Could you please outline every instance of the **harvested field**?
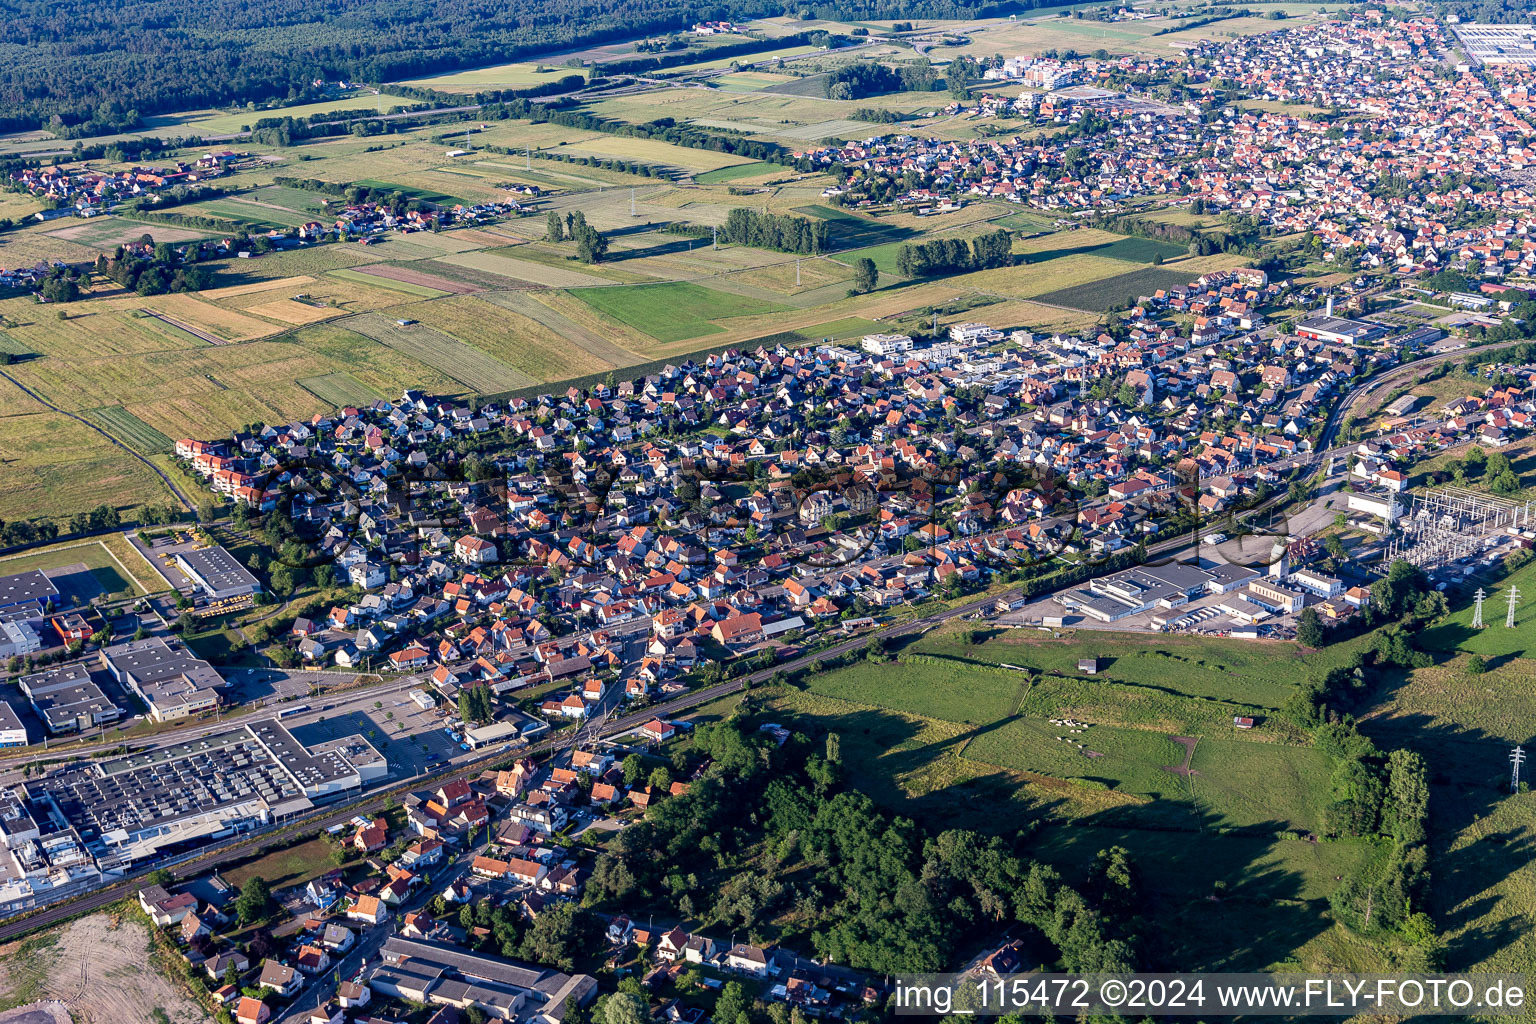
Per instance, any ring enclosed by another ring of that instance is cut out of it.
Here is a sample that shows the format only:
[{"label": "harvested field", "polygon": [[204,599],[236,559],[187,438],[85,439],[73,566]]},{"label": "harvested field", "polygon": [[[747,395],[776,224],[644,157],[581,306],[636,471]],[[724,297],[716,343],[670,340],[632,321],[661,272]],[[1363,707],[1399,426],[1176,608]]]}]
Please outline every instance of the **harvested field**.
[{"label": "harvested field", "polygon": [[596,358],[617,366],[633,365],[642,361],[641,357],[610,341],[598,333],[576,322],[524,291],[503,291],[482,294],[480,298],[525,316],[543,325],[558,335]]},{"label": "harvested field", "polygon": [[314,323],[339,315],[341,311],[330,307],[315,306],[289,299],[281,299],[246,307],[246,312],[298,326]]},{"label": "harvested field", "polygon": [[404,281],[395,280],[372,273],[367,273],[357,269],[341,269],[327,272],[333,276],[342,280],[372,285],[423,298],[439,298],[451,293],[439,289]]},{"label": "harvested field", "polygon": [[428,303],[384,311],[385,315],[399,315],[418,318],[422,324],[468,344],[538,383],[612,369],[616,363],[593,355],[542,323],[506,306],[487,303],[475,297],[461,296]]},{"label": "harvested field", "polygon": [[195,333],[206,333],[223,341],[244,341],[264,337],[275,333],[273,326],[264,322],[200,299],[189,294],[167,294],[148,297],[133,295],[120,299],[103,300],[116,308],[128,309],[143,308],[169,318],[179,326]]},{"label": "harvested field", "polygon": [[157,242],[178,243],[208,237],[211,232],[170,225],[153,224],[116,217],[89,220],[46,232],[50,237],[63,239],[81,244],[106,248],[137,241],[147,232]]},{"label": "harvested field", "polygon": [[200,297],[210,300],[228,298],[267,291],[286,290],[314,283],[315,278],[307,275],[296,276],[269,280],[255,281],[249,283],[205,290],[199,293]]},{"label": "harvested field", "polygon": [[608,283],[604,278],[574,270],[555,267],[492,252],[470,252],[446,255],[435,261],[500,275],[514,282],[520,281],[539,286],[561,288]]},{"label": "harvested field", "polygon": [[411,267],[394,264],[379,264],[356,268],[355,273],[379,277],[392,281],[415,285],[451,294],[463,294],[476,290],[472,285],[438,276]]},{"label": "harvested field", "polygon": [[455,338],[422,324],[399,327],[378,314],[369,313],[347,318],[342,323],[350,330],[363,335],[425,363],[473,391],[481,393],[498,393],[537,384],[538,380]]}]

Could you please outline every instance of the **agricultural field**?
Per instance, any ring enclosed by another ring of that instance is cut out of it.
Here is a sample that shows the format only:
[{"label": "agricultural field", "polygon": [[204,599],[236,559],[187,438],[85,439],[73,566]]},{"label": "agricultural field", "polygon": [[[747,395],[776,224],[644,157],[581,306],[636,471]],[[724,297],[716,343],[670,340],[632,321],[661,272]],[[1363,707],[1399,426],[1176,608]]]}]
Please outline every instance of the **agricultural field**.
[{"label": "agricultural field", "polygon": [[416,275],[417,280],[402,280],[377,272],[385,268],[349,269],[330,271],[331,276],[344,281],[362,284],[424,298],[438,298],[451,294],[450,290],[435,288],[421,282],[422,275]]},{"label": "agricultural field", "polygon": [[676,342],[722,332],[723,328],[712,322],[735,317],[775,312],[779,308],[768,302],[730,294],[688,283],[676,283],[617,288],[589,288],[571,289],[570,293],[602,313],[645,333],[659,342]]},{"label": "agricultural field", "polygon": [[1158,290],[1183,286],[1199,274],[1172,268],[1147,268],[1106,278],[1097,279],[1035,295],[1033,298],[1042,303],[1093,312],[1104,312],[1116,306],[1133,305],[1140,296],[1150,294]]},{"label": "agricultural field", "polygon": [[89,509],[105,502],[126,513],[146,503],[163,504],[174,497],[149,468],[84,424],[59,413],[42,411],[33,413],[0,417],[0,471],[5,475],[5,485],[0,488],[0,521],[52,516],[64,519],[78,510]]},{"label": "agricultural field", "polygon": [[[383,311],[387,315],[414,317],[426,326],[469,345],[511,368],[527,378],[523,384],[477,388],[485,393],[613,369],[615,364],[595,356],[567,340],[538,320],[505,306],[484,302],[475,297],[460,296],[444,300]],[[414,324],[401,332],[408,335],[416,331]]]},{"label": "agricultural field", "polygon": [[142,453],[150,455],[168,453],[174,450],[174,441],[118,405],[83,411],[83,417]]},{"label": "agricultural field", "polygon": [[581,69],[526,63],[512,63],[465,71],[460,71],[407,81],[401,84],[453,93],[469,93],[505,89],[523,89],[556,81],[568,76],[582,76]]},{"label": "agricultural field", "polygon": [[362,314],[340,321],[346,328],[432,367],[472,392],[493,393],[517,389],[539,382],[495,358],[454,337],[419,323],[402,327],[378,314]]},{"label": "agricultural field", "polygon": [[365,385],[349,373],[340,371],[303,379],[296,383],[320,399],[340,408],[348,406],[365,407],[382,396]]}]

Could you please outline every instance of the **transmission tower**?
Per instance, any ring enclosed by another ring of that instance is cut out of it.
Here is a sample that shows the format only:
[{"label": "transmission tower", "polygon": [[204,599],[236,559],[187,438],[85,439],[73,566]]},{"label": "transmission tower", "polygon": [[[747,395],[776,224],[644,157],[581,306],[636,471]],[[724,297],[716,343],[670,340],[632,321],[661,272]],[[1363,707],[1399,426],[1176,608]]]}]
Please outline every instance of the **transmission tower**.
[{"label": "transmission tower", "polygon": [[1472,623],[1472,627],[1478,629],[1483,628],[1483,620],[1482,609],[1484,600],[1486,596],[1483,589],[1479,586],[1474,595],[1474,615]]},{"label": "transmission tower", "polygon": [[636,191],[633,186],[631,189],[631,216],[636,216]]},{"label": "transmission tower", "polygon": [[1513,628],[1515,624],[1515,611],[1519,595],[1518,587],[1511,585],[1508,601],[1506,623],[1506,628]]},{"label": "transmission tower", "polygon": [[1511,783],[1511,793],[1518,793],[1520,771],[1525,757],[1524,749],[1517,745],[1512,751],[1509,758],[1512,766]]}]

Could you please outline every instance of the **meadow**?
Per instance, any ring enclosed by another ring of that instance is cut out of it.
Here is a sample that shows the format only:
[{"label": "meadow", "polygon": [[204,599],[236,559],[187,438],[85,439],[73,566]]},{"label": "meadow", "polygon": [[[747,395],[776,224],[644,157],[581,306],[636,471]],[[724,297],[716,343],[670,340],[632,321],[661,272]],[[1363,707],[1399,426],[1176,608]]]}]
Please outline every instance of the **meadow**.
[{"label": "meadow", "polygon": [[734,317],[776,312],[785,307],[684,282],[620,288],[570,288],[570,294],[603,313],[639,330],[660,342],[675,342],[718,333],[724,329],[713,322]]}]

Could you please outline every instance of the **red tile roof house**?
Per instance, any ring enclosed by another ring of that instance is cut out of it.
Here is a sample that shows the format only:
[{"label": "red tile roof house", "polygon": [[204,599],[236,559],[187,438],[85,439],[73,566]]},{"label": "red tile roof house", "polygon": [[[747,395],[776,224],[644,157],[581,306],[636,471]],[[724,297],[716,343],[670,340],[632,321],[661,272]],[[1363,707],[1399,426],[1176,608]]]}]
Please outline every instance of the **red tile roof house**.
[{"label": "red tile roof house", "polygon": [[388,907],[375,896],[360,896],[347,911],[346,915],[349,919],[362,921],[372,924],[378,924],[387,919],[389,915]]},{"label": "red tile roof house", "polygon": [[238,1024],[266,1024],[271,1015],[271,1011],[262,1000],[242,996],[238,1005],[234,1016]]},{"label": "red tile roof house", "polygon": [[676,727],[659,719],[654,719],[640,727],[639,732],[644,738],[657,742],[661,742],[671,739],[676,733]]},{"label": "red tile roof house", "polygon": [[363,852],[373,852],[382,848],[387,845],[387,829],[385,819],[380,818],[375,820],[372,824],[359,829],[354,838],[353,843],[356,848]]}]

